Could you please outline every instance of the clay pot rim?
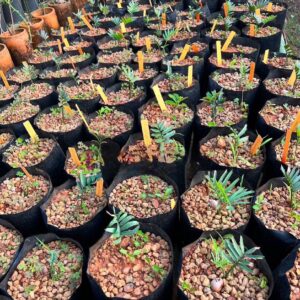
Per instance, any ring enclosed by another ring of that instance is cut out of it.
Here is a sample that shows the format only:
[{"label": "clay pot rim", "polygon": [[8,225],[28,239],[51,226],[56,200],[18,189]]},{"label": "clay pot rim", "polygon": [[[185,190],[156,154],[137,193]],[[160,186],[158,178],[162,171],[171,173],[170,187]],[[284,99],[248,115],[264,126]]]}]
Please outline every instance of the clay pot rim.
[{"label": "clay pot rim", "polygon": [[[49,6],[50,7],[40,8],[39,8],[31,13],[31,15],[35,18],[41,18],[46,17],[50,15],[54,12],[55,12],[55,9],[54,8]],[[38,13],[41,12],[41,14],[39,15],[35,15]],[[43,11],[45,11],[45,14],[43,14]]]},{"label": "clay pot rim", "polygon": [[[10,32],[8,30],[1,34],[0,33],[0,38],[6,39],[11,38],[15,38],[20,36],[26,32],[27,32],[25,28],[18,28],[16,29],[14,34],[10,34]],[[7,32],[10,35],[6,35]]]}]

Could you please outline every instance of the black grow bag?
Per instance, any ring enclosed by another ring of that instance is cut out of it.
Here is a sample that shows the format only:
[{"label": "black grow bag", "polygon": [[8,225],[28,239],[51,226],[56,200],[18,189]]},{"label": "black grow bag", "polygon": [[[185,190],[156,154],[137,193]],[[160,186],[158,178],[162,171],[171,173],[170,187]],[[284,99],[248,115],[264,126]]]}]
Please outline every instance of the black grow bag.
[{"label": "black grow bag", "polygon": [[[257,122],[256,127],[258,131],[262,136],[266,136],[267,135],[273,138],[273,139],[277,139],[279,138],[286,133],[286,130],[282,130],[271,125],[268,125],[262,116],[259,113]],[[267,101],[267,103],[269,102],[277,106],[282,106],[286,104],[290,106],[300,106],[300,102],[297,100],[289,97],[285,97],[281,96],[281,97],[274,98]]]},{"label": "black grow bag", "polygon": [[[9,98],[5,100],[0,99],[0,108],[7,105],[11,104],[14,100],[15,95],[20,89],[18,85],[17,86],[17,87],[15,91],[12,96],[12,97]],[[1,88],[4,86],[0,85],[0,89]]]},{"label": "black grow bag", "polygon": [[[59,70],[60,69],[57,67],[52,67],[45,69],[42,73],[41,71],[39,78],[42,80],[40,81],[46,82],[52,85],[58,86],[61,83],[68,81],[73,80],[73,76],[69,75],[67,75],[63,77],[49,77],[47,76],[47,72],[50,72]],[[62,69],[74,72],[74,76],[78,75],[77,74],[77,70],[76,72],[73,68],[59,68],[61,69]]]},{"label": "black grow bag", "polygon": [[74,129],[65,132],[61,132],[58,130],[55,132],[44,131],[37,126],[37,120],[44,114],[52,113],[51,112],[51,108],[53,108],[53,106],[45,109],[37,115],[37,116],[34,120],[34,124],[37,129],[37,133],[41,133],[45,136],[54,136],[64,151],[67,147],[68,147],[72,145],[82,139],[83,129],[84,129],[83,122],[78,126]]},{"label": "black grow bag", "polygon": [[[149,160],[143,160],[139,163],[121,163],[121,166],[129,166],[127,165],[136,166],[149,166],[160,169],[164,170],[165,174],[175,182],[179,190],[180,194],[185,191],[185,166],[188,154],[188,149],[185,145],[184,138],[178,135],[173,138],[182,145],[184,146],[185,150],[185,155],[181,158],[171,163],[162,162],[158,161],[158,159],[154,157],[152,162]],[[121,150],[120,155],[124,152],[126,153],[129,147],[133,145],[139,140],[143,140],[143,137],[141,133],[137,133],[130,136],[127,142]]]},{"label": "black grow bag", "polygon": [[[189,105],[195,105],[199,102],[200,96],[200,85],[198,80],[193,79],[193,83],[191,87],[187,87],[181,90],[170,91],[166,92],[161,91],[161,93],[163,97],[176,93],[183,97],[187,99],[185,103]],[[156,85],[161,81],[167,78],[167,74],[161,74],[154,78],[152,85],[151,86],[152,88]]]},{"label": "black grow bag", "polygon": [[[227,38],[226,37],[221,39],[219,38],[212,37],[210,36],[211,28],[207,28],[202,30],[201,31],[201,37],[205,37],[209,42],[211,46],[211,47],[216,44],[216,41],[220,40],[222,44],[226,41]],[[240,36],[241,34],[240,30],[236,27],[234,26],[232,26],[228,32],[228,34],[232,31],[236,32],[236,36]],[[215,29],[218,30],[225,31],[225,30],[221,28],[217,29],[219,28]]]},{"label": "black grow bag", "polygon": [[[268,229],[264,224],[255,214],[253,211],[252,219],[248,228],[247,233],[255,242],[260,245],[261,249],[265,256],[272,270],[278,268],[282,261],[290,252],[294,248],[298,241],[293,235],[285,231],[283,231]],[[285,186],[284,183],[284,178],[278,177],[270,180],[256,191],[254,202],[254,204],[256,200],[258,195],[272,187],[272,188]]]},{"label": "black grow bag", "polygon": [[[258,90],[259,90],[259,83],[257,86],[250,90],[245,90],[244,92],[240,91],[228,90],[230,89],[223,88],[224,93],[224,94],[229,100],[233,100],[236,98],[241,99],[250,105],[254,104]],[[235,70],[230,70],[222,69],[210,74],[209,79],[209,89],[212,90],[216,90],[218,91],[222,89],[222,87],[218,84],[216,80],[213,79],[213,74],[216,73],[221,74],[238,72]],[[259,79],[257,75],[255,77]]]},{"label": "black grow bag", "polygon": [[107,43],[111,41],[115,41],[111,38],[112,37],[106,36],[102,38],[97,42],[97,47],[99,51],[108,52],[115,52],[122,51],[124,48],[128,48],[130,46],[130,42],[126,39],[127,46],[123,47],[125,46],[118,45],[111,47],[110,48],[106,47],[103,48],[102,46]]},{"label": "black grow bag", "polygon": [[[161,214],[150,217],[138,219],[137,220],[144,223],[151,223],[156,225],[163,229],[168,235],[173,236],[176,230],[176,225],[178,217],[179,201],[178,199],[179,193],[178,189],[174,181],[165,174],[164,170],[159,169],[158,167],[140,164],[139,166],[135,165],[130,165],[120,169],[119,172],[107,190],[108,198],[116,186],[123,181],[135,176],[146,175],[151,175],[156,176],[170,185],[173,186],[176,196],[176,206],[172,209],[171,209],[166,213]],[[109,210],[112,211],[113,206],[109,203]],[[116,212],[120,210],[116,207]]]},{"label": "black grow bag", "polygon": [[107,226],[109,220],[109,216],[106,212],[106,205],[100,210],[88,221],[84,223],[79,226],[71,228],[60,228],[47,222],[49,221],[46,214],[46,209],[50,204],[52,200],[57,194],[63,190],[67,190],[71,188],[76,185],[76,180],[68,180],[63,184],[54,189],[51,195],[43,204],[40,208],[41,208],[42,217],[45,225],[48,231],[56,234],[61,237],[69,238],[73,239],[77,241],[86,249],[95,243],[102,235],[106,226]]},{"label": "black grow bag", "polygon": [[[81,246],[77,241],[66,238],[61,238],[56,235],[52,233],[45,234],[40,234],[36,236],[29,237],[25,240],[21,249],[18,255],[9,271],[1,283],[0,286],[2,294],[8,297],[8,300],[16,300],[10,296],[7,292],[7,285],[10,278],[14,272],[17,268],[22,259],[35,247],[36,247],[38,239],[45,243],[45,244],[49,243],[53,241],[60,240],[71,242],[77,246],[82,252],[83,261],[82,270],[82,275],[81,280],[84,280],[83,276],[85,272],[87,263],[85,254]],[[83,285],[81,281],[80,285],[68,300],[78,300],[82,299]],[[2,300],[1,295],[0,298]]]},{"label": "black grow bag", "polygon": [[[205,231],[193,226],[189,219],[188,215],[183,207],[180,212],[181,227],[182,233],[189,232],[193,236],[202,234],[204,231],[208,235],[212,234],[216,231],[222,235],[222,233],[226,233],[231,228],[216,230],[211,230]],[[181,201],[184,202],[183,196],[195,186],[202,183],[205,179],[205,176],[209,173],[213,176],[214,170],[210,171],[198,171],[194,176],[189,184],[187,184],[188,187],[184,194],[181,197]],[[240,179],[239,185],[240,184],[248,190],[252,190],[250,186],[246,180],[241,181],[240,174],[234,170],[230,178],[231,182],[238,178]],[[249,198],[249,205],[250,203],[249,211],[249,217],[243,221],[246,221],[243,225],[237,228],[233,229],[237,232],[242,233],[244,232],[250,220],[251,214],[252,201]],[[216,170],[217,178],[220,178],[226,170]]]},{"label": "black grow bag", "polygon": [[[93,83],[98,84],[99,84],[105,88],[110,86],[114,84],[116,80],[117,76],[117,70],[115,70],[115,72],[111,76],[104,78],[98,79],[93,76]],[[90,70],[99,69],[101,70],[101,67],[96,64],[92,64],[92,65],[78,71],[79,76],[82,74],[88,73]],[[86,81],[85,79],[84,81]]]},{"label": "black grow bag", "polygon": [[98,40],[104,37],[107,33],[92,35],[88,35],[85,33],[91,30],[88,28],[82,28],[80,34],[80,35],[83,40],[90,41],[94,43],[97,43]]},{"label": "black grow bag", "polygon": [[[99,108],[99,101],[100,97],[97,93],[96,96],[92,97],[92,98],[72,99],[69,102],[70,106],[75,110],[76,110],[76,105],[78,105],[78,106],[82,112],[87,113],[87,114],[93,112],[98,108]],[[78,84],[74,81],[68,81],[64,83],[63,84],[62,88],[63,90],[63,86],[72,87],[77,86],[78,90],[78,94],[80,90],[80,83]]]},{"label": "black grow bag", "polygon": [[[201,170],[222,170],[226,169],[231,170],[235,170],[239,176],[244,176],[246,181],[250,184],[252,188],[256,188],[257,185],[260,179],[260,177],[266,161],[266,154],[265,147],[262,148],[262,151],[264,159],[263,163],[259,166],[253,169],[243,169],[235,167],[226,166],[222,166],[215,162],[211,159],[206,156],[203,156],[200,152],[200,147],[208,141],[213,138],[220,136],[225,136],[230,134],[231,132],[229,128],[223,128],[219,129],[211,129],[208,135],[201,139],[195,150],[195,155],[197,162],[199,165]],[[248,136],[250,141],[254,142],[256,136],[252,131],[247,131],[246,135]]]},{"label": "black grow bag", "polygon": [[[47,194],[35,205],[27,210],[23,212],[12,214],[1,214],[0,217],[5,220],[9,222],[26,237],[35,234],[39,233],[44,231],[43,223],[39,208],[48,198],[52,192],[53,189],[50,177],[44,171],[37,169],[30,170],[30,174],[35,175],[40,175],[47,179],[49,183],[49,189]],[[4,180],[14,178],[16,174],[21,169],[13,169],[0,179],[1,184]]]},{"label": "black grow bag", "polygon": [[[188,241],[189,244],[183,248],[180,254],[178,266],[175,272],[176,282],[177,282],[180,276],[182,262],[184,257],[189,254],[189,251],[192,252],[197,243],[202,240],[213,238],[220,238],[220,234],[217,230],[213,233],[208,234],[204,232],[196,241],[192,242],[193,240]],[[274,279],[270,268],[265,258],[261,260],[257,260],[256,263],[257,268],[261,270],[262,273],[267,277],[267,281],[269,286],[269,291],[268,298],[269,300],[273,290],[274,284]],[[256,247],[255,243],[248,237],[233,230],[229,230],[221,234],[221,236],[228,234],[233,235],[238,244],[239,242],[240,236],[242,236],[244,243],[245,247],[250,248]],[[187,300],[189,299],[177,285],[177,299],[182,300]],[[263,253],[258,249],[255,254],[261,255]]]},{"label": "black grow bag", "polygon": [[[175,266],[175,256],[173,246],[171,241],[168,235],[160,228],[154,224],[150,224],[140,223],[140,229],[144,232],[149,232],[159,236],[164,239],[168,243],[170,250],[170,255],[172,256],[170,269],[166,277],[162,281],[158,288],[152,293],[149,296],[140,298],[142,300],[170,299],[171,295],[171,292],[173,288],[173,269]],[[88,276],[88,281],[92,291],[93,299],[98,300],[110,299],[119,300],[125,300],[125,298],[114,297],[112,298],[106,296],[102,289],[89,273]],[[90,260],[93,254],[98,248],[102,246],[102,245],[109,236],[108,234],[105,234],[94,246],[90,248],[89,258]]]},{"label": "black grow bag", "polygon": [[[105,183],[110,184],[117,173],[120,166],[120,164],[117,159],[117,157],[120,151],[120,149],[119,145],[112,140],[107,139],[102,143],[101,147],[101,151],[104,162],[104,166],[101,166],[101,170],[103,178],[105,182]],[[84,142],[84,145],[89,146],[93,145],[94,143],[97,147],[97,144],[93,141],[87,141],[89,142]],[[70,157],[70,155],[69,151],[67,151],[66,156],[66,162]],[[78,143],[75,147],[76,151],[78,148]],[[72,174],[68,174],[72,177],[75,178]],[[65,164],[65,170],[66,168],[66,163]]]},{"label": "black grow bag", "polygon": [[255,37],[257,36],[252,37],[248,35],[249,30],[249,26],[245,26],[242,30],[242,36],[244,36],[252,39],[260,43],[261,49],[260,48],[261,53],[263,53],[268,49],[271,51],[275,52],[279,51],[280,47],[281,39],[282,32],[280,31],[270,36],[262,37]]}]

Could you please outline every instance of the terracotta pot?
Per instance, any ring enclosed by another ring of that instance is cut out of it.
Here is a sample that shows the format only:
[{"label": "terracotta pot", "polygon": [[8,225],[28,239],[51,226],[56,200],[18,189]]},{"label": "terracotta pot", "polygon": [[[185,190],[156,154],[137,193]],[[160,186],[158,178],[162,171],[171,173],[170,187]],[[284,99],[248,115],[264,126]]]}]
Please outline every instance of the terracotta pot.
[{"label": "terracotta pot", "polygon": [[28,59],[32,53],[32,47],[30,42],[30,38],[28,32],[24,28],[20,28],[20,29],[15,30],[15,34],[11,34],[7,31],[0,35],[0,40],[6,45],[10,52],[15,63],[20,65],[23,61]]},{"label": "terracotta pot", "polygon": [[23,22],[19,24],[19,27],[22,28],[26,29],[31,36],[32,44],[33,48],[36,48],[38,44],[42,41],[41,37],[39,35],[39,31],[43,29],[44,27],[44,20],[40,17],[38,18],[33,18],[31,21],[30,26],[29,26]]},{"label": "terracotta pot", "polygon": [[0,65],[0,69],[5,73],[9,70],[13,68],[14,66],[14,64],[11,57],[10,53],[5,44],[0,44],[0,58],[1,56]]},{"label": "terracotta pot", "polygon": [[87,3],[87,0],[71,0],[72,6],[74,11],[77,12],[79,10],[84,7],[85,3]]},{"label": "terracotta pot", "polygon": [[56,13],[54,8],[52,7],[47,7],[44,9],[41,8],[32,12],[31,15],[36,18],[41,18],[43,19],[45,24],[49,29],[53,29],[58,30],[60,27]]},{"label": "terracotta pot", "polygon": [[49,4],[51,5],[49,6],[54,8],[58,18],[58,20],[61,26],[65,26],[66,23],[67,25],[67,18],[72,16],[72,5],[70,1],[66,1],[68,2],[62,3]]}]

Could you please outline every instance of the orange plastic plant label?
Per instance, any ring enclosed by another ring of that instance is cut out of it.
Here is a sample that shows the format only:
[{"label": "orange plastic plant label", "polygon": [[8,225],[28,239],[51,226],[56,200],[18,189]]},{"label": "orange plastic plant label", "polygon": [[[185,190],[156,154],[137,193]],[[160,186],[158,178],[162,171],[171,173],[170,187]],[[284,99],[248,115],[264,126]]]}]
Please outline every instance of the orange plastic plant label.
[{"label": "orange plastic plant label", "polygon": [[96,184],[96,195],[97,197],[101,197],[103,196],[103,192],[104,182],[103,178],[102,178],[98,180]]},{"label": "orange plastic plant label", "polygon": [[296,70],[293,70],[293,71],[290,76],[288,81],[288,85],[293,86],[294,86],[295,83],[297,78]]},{"label": "orange plastic plant label", "polygon": [[64,111],[70,116],[73,116],[74,114],[74,112],[69,105],[64,105],[66,106],[63,106]]},{"label": "orange plastic plant label", "polygon": [[84,53],[82,48],[80,47],[78,47],[78,51],[80,55],[83,55]]},{"label": "orange plastic plant label", "polygon": [[200,13],[196,13],[196,23],[200,23],[201,19]]},{"label": "orange plastic plant label", "polygon": [[72,21],[71,17],[69,17],[67,18],[69,25],[69,26],[72,32],[74,33],[76,30],[73,20]]},{"label": "orange plastic plant label", "polygon": [[254,78],[255,72],[255,66],[256,66],[255,62],[251,62],[250,65],[250,67],[249,78],[248,78],[250,82],[252,82]]},{"label": "orange plastic plant label", "polygon": [[250,24],[249,29],[249,36],[254,37],[255,35],[255,25],[254,24]]},{"label": "orange plastic plant label", "polygon": [[292,132],[296,132],[297,127],[300,123],[300,110],[297,114],[295,119],[291,126],[291,128]]},{"label": "orange plastic plant label", "polygon": [[151,41],[149,37],[146,37],[145,40],[146,48],[148,52],[151,51]]},{"label": "orange plastic plant label", "polygon": [[191,49],[192,47],[192,52],[196,53],[200,52],[200,47],[195,44],[192,44]]},{"label": "orange plastic plant label", "polygon": [[139,72],[142,73],[144,72],[144,59],[142,51],[138,51],[137,54],[138,62]]},{"label": "orange plastic plant label", "polygon": [[189,44],[185,44],[185,45],[181,54],[179,58],[179,61],[181,61],[185,59],[187,54],[188,53],[190,49],[190,45]]},{"label": "orange plastic plant label", "polygon": [[256,139],[251,148],[251,151],[250,151],[252,155],[256,155],[261,146],[261,145],[263,141],[263,139],[259,134]]},{"label": "orange plastic plant label", "polygon": [[82,165],[81,164],[81,163],[78,156],[75,148],[71,147],[69,147],[68,150],[70,154],[72,160],[74,164],[76,164],[78,166]]},{"label": "orange plastic plant label", "polygon": [[292,130],[290,129],[288,129],[286,133],[285,142],[284,146],[283,151],[281,162],[285,164],[287,161],[288,155],[290,144],[292,134]]},{"label": "orange plastic plant label", "polygon": [[3,71],[1,69],[0,72],[0,76],[4,84],[4,85],[7,89],[10,88],[10,84],[9,84],[7,79]]},{"label": "orange plastic plant label", "polygon": [[143,136],[144,143],[147,148],[151,145],[151,141],[152,142],[150,133],[149,124],[147,119],[142,119],[141,122],[141,124]]},{"label": "orange plastic plant label", "polygon": [[164,26],[164,28],[167,24],[167,20],[166,13],[162,13],[162,26]]},{"label": "orange plastic plant label", "polygon": [[236,34],[236,32],[235,31],[231,31],[222,48],[222,51],[226,51],[227,50],[229,46]]},{"label": "orange plastic plant label", "polygon": [[224,8],[224,16],[227,17],[228,17],[229,12],[229,8],[227,3],[224,3],[223,10]]},{"label": "orange plastic plant label", "polygon": [[187,82],[188,87],[191,87],[192,86],[193,78],[193,65],[190,65],[188,68],[188,84]]},{"label": "orange plastic plant label", "polygon": [[162,95],[158,86],[159,85],[155,85],[153,88],[153,90],[159,105],[161,110],[166,112],[167,108],[163,99]]},{"label": "orange plastic plant label", "polygon": [[32,176],[24,166],[21,165],[19,166],[20,168],[23,172],[28,178],[28,179],[32,181],[33,179],[33,177]]},{"label": "orange plastic plant label", "polygon": [[29,121],[25,121],[23,124],[30,137],[32,142],[35,143],[39,141],[39,138],[36,132]]}]

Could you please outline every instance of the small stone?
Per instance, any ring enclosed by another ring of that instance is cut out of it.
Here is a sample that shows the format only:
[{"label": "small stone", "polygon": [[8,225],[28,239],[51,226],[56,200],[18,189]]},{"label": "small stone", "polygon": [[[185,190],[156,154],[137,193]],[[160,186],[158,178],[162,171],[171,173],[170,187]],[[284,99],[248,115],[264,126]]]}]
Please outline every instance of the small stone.
[{"label": "small stone", "polygon": [[211,287],[214,292],[219,292],[221,291],[224,284],[224,283],[223,279],[219,278],[215,278],[217,279],[213,279],[211,282]]}]

